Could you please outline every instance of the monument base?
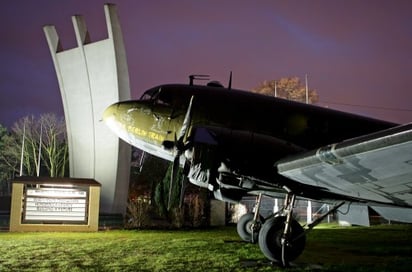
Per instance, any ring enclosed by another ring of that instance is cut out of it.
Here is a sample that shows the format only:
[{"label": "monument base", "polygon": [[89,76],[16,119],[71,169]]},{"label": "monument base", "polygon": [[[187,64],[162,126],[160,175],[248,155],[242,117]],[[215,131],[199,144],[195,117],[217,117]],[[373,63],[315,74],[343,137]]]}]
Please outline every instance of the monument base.
[{"label": "monument base", "polygon": [[100,183],[92,179],[53,178],[25,177],[19,177],[14,180],[12,186],[12,194],[10,218],[10,231],[14,232],[25,231],[97,231],[99,218]]}]

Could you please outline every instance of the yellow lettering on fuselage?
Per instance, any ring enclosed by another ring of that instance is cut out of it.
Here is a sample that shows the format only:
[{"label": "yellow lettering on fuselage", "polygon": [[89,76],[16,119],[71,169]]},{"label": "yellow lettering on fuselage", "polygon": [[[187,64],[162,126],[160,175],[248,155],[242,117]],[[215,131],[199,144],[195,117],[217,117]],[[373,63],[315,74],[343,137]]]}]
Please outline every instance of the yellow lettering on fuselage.
[{"label": "yellow lettering on fuselage", "polygon": [[147,131],[143,129],[129,125],[127,128],[128,133],[131,133],[137,136],[148,139],[153,141],[162,142],[165,140],[165,136],[155,132],[149,131]]}]

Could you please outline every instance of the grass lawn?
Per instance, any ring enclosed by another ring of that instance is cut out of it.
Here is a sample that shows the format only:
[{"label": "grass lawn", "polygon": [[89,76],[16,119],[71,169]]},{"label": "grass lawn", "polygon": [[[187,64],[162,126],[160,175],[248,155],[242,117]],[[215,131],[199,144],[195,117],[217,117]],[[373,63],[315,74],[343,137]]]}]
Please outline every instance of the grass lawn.
[{"label": "grass lawn", "polygon": [[[171,231],[141,231],[121,230],[103,231],[95,233],[16,233],[0,232],[0,271],[282,271],[286,270],[269,264],[260,251],[258,246],[241,242],[236,233],[236,227],[231,227],[203,230]],[[342,228],[335,226],[321,225],[308,235],[306,250],[286,271],[409,271],[412,267],[412,225],[377,226],[369,228],[354,227]]]}]

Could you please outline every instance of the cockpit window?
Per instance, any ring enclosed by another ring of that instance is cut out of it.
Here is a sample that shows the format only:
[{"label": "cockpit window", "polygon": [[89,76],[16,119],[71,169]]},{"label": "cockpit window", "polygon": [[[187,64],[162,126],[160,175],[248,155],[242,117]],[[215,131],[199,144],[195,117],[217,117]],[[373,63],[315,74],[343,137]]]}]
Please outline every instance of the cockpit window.
[{"label": "cockpit window", "polygon": [[158,105],[170,105],[171,103],[171,97],[169,92],[165,92],[160,90],[159,91],[155,99],[155,103]]},{"label": "cockpit window", "polygon": [[147,93],[145,93],[141,96],[140,100],[150,100],[151,99],[151,95]]},{"label": "cockpit window", "polygon": [[172,106],[176,110],[182,108],[186,108],[190,100],[190,93],[184,92],[180,92],[179,89],[168,86],[163,86],[159,87],[156,87],[148,90],[141,96],[141,100],[151,101],[155,105],[159,105]]},{"label": "cockpit window", "polygon": [[142,100],[151,101],[149,100],[153,101],[154,104],[161,105],[170,105],[170,95],[164,92],[162,92],[162,88],[161,87],[159,88],[154,88],[150,89],[143,94],[140,99]]},{"label": "cockpit window", "polygon": [[141,96],[140,100],[151,100],[155,98],[161,90],[161,88],[153,88],[148,90]]}]

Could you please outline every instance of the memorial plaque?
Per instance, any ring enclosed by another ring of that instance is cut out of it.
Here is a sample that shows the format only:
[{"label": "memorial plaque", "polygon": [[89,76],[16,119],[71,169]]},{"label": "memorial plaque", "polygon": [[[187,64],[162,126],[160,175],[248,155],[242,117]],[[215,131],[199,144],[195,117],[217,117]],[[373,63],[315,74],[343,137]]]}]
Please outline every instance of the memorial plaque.
[{"label": "memorial plaque", "polygon": [[23,222],[26,223],[83,223],[87,222],[88,198],[88,188],[84,187],[74,187],[70,188],[63,186],[54,185],[50,186],[44,185],[38,186],[34,188],[29,188],[32,186],[26,185],[24,197]]},{"label": "memorial plaque", "polygon": [[99,221],[100,183],[93,179],[70,178],[62,177],[55,178],[45,177],[36,177],[24,176],[22,177],[16,177],[12,184],[12,196],[10,216],[10,231],[97,231]]}]

